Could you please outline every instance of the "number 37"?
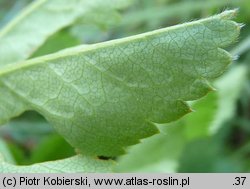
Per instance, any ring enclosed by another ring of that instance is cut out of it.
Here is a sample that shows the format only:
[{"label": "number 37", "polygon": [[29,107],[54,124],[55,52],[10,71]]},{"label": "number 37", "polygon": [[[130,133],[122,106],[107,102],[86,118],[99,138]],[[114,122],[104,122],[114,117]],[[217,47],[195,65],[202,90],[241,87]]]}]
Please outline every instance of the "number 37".
[{"label": "number 37", "polygon": [[244,185],[244,183],[246,179],[246,177],[235,177],[235,181],[234,185]]}]

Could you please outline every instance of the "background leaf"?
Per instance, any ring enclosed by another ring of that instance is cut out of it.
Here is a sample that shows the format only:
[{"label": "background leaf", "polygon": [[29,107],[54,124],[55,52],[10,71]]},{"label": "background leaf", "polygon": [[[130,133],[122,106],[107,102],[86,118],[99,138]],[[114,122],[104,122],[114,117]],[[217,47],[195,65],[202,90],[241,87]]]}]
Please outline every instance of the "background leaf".
[{"label": "background leaf", "polygon": [[73,0],[69,1],[65,0],[55,0],[51,1],[47,0],[36,0],[29,6],[23,10],[20,14],[1,30],[0,35],[0,66],[24,60],[31,56],[46,40],[50,36],[61,29],[75,22],[79,18],[89,14],[94,14],[93,11],[96,11],[96,7],[105,9],[106,7],[117,9],[126,6],[131,1],[117,0],[110,0],[106,1],[94,0]]},{"label": "background leaf", "polygon": [[0,163],[0,173],[85,173],[83,172],[88,173],[99,172],[97,173],[106,172],[104,173],[109,172],[112,170],[113,163],[112,161],[100,160],[87,157],[84,157],[80,155],[65,159],[52,162],[40,163],[28,166],[17,166],[4,162],[1,156]]},{"label": "background leaf", "polygon": [[15,163],[15,161],[10,151],[9,150],[9,149],[6,143],[2,140],[0,140],[0,151],[3,155],[2,154],[3,158],[7,161],[5,162],[11,163]]}]

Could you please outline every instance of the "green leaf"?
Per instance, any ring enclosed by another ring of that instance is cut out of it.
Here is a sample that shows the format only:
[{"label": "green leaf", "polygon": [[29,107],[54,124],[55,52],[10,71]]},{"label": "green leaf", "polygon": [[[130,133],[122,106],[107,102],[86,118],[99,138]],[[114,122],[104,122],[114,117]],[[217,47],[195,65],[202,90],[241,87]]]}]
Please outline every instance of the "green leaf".
[{"label": "green leaf", "polygon": [[[31,156],[30,161],[32,163],[36,163],[41,162],[54,160],[61,159],[75,155],[74,149],[61,137],[57,134],[53,134],[44,138],[39,145],[37,145],[35,149],[31,152]],[[59,150],[58,149],[62,148],[63,146],[63,149]]]},{"label": "green leaf", "polygon": [[107,172],[111,172],[113,166],[113,162],[111,161],[101,160],[95,159],[88,157],[84,157],[80,155],[72,157],[67,159],[48,162],[43,163],[39,163],[27,166],[18,166],[10,164],[4,161],[0,153],[0,173],[81,173],[85,172],[90,173],[98,172],[98,173],[102,172],[106,173]]},{"label": "green leaf", "polygon": [[78,45],[82,44],[81,43],[80,40],[70,34],[68,31],[63,30],[60,32],[58,32],[49,38],[48,39],[32,56],[31,58],[32,58],[49,54],[57,52],[60,50]]},{"label": "green leaf", "polygon": [[42,114],[69,143],[80,150],[84,154],[114,156],[124,153],[124,147],[130,145],[138,143],[141,138],[148,137],[159,132],[153,123],[165,123],[173,121],[190,112],[190,108],[184,101],[194,100],[203,96],[212,90],[207,81],[219,76],[232,60],[230,54],[221,48],[229,45],[237,39],[240,29],[240,25],[230,20],[236,12],[231,10],[212,17],[180,25],[154,31],[130,37],[78,48],[73,51],[64,51],[17,64],[13,64],[0,70],[0,108],[1,122],[5,122],[11,118],[27,110],[34,110]]},{"label": "green leaf", "polygon": [[239,96],[240,95],[246,80],[247,80],[247,66],[243,65],[238,65],[233,67],[229,72],[222,77],[216,81],[214,85],[218,88],[219,101],[218,102],[218,109],[216,113],[216,117],[215,117],[213,122],[210,126],[209,131],[210,134],[214,134],[219,130],[223,123],[229,119],[231,119],[235,113],[236,109],[236,101],[238,100]]},{"label": "green leaf", "polygon": [[190,114],[185,117],[185,133],[186,137],[188,140],[192,140],[203,137],[206,137],[210,136],[210,132],[211,126],[214,121],[217,114],[218,108],[218,102],[219,100],[218,93],[214,92],[212,93],[211,93],[205,98],[195,102],[192,107],[195,111],[194,113]]},{"label": "green leaf", "polygon": [[240,45],[238,45],[231,50],[231,53],[234,55],[239,56],[249,51],[250,47],[250,36],[247,37],[238,44]]},{"label": "green leaf", "polygon": [[230,156],[223,153],[223,148],[219,145],[217,141],[214,140],[214,138],[203,138],[201,139],[192,141],[192,142],[187,145],[183,151],[183,152],[180,159],[179,172],[183,172],[184,173],[188,172],[195,173],[216,173],[220,172],[224,173],[226,172],[230,173],[235,172],[235,173],[240,172],[243,170],[244,165],[242,161],[238,158],[234,158]]},{"label": "green leaf", "polygon": [[33,140],[37,140],[41,137],[53,132],[53,128],[48,124],[44,118],[37,113],[35,112],[26,112],[17,118],[13,119],[9,122],[0,128],[0,137],[9,136],[10,138],[14,138],[18,143],[22,143],[26,140],[29,139]]},{"label": "green leaf", "polygon": [[137,25],[147,24],[149,28],[160,26],[163,23],[169,23],[165,21],[171,22],[171,18],[175,20],[186,20],[191,19],[190,15],[193,15],[199,13],[207,14],[212,9],[219,9],[228,6],[233,5],[233,7],[238,7],[242,0],[235,1],[233,0],[219,0],[221,1],[213,0],[206,1],[194,0],[190,0],[188,1],[162,2],[162,3],[155,1],[151,1],[149,6],[141,6],[142,2],[138,2],[139,8],[135,9],[135,11],[131,11],[126,14],[123,19],[121,25],[126,28],[132,25],[133,26]]},{"label": "green leaf", "polygon": [[115,9],[123,7],[127,5],[131,1],[119,0],[110,0],[106,1],[98,0],[52,0],[36,0],[29,6],[22,11],[21,14],[11,21],[0,33],[0,67],[4,65],[24,60],[31,56],[37,49],[40,46],[44,43],[49,36],[58,31],[62,28],[67,26],[71,24],[81,17],[85,16],[89,14],[93,14],[97,7],[102,8],[108,7],[111,9]]},{"label": "green leaf", "polygon": [[1,139],[0,140],[0,152],[2,153],[5,160],[10,163],[14,163],[15,161],[6,143]]}]

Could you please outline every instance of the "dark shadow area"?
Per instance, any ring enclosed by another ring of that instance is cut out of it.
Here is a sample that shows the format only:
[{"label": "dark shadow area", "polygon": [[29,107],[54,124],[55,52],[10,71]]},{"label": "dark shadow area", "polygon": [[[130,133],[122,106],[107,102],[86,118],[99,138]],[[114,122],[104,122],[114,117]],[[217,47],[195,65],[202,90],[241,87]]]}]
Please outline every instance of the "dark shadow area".
[{"label": "dark shadow area", "polygon": [[36,112],[32,111],[27,111],[20,116],[10,121],[0,128],[0,137],[6,142],[11,154],[18,165],[27,165],[35,163],[54,160],[66,158],[71,156],[75,154],[74,150],[60,135],[56,133],[51,125],[47,121],[43,116]]}]

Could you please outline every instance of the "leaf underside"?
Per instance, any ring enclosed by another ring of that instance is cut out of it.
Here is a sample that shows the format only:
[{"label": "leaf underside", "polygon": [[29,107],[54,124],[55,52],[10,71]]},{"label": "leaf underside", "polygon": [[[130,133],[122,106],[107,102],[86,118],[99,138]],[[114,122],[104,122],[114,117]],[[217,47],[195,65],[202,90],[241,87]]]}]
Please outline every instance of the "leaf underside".
[{"label": "leaf underside", "polygon": [[236,40],[240,30],[240,25],[230,20],[235,14],[234,10],[224,12],[218,15],[208,18],[130,37],[77,48],[73,51],[64,51],[54,54],[26,61],[22,63],[9,65],[0,70],[0,122],[3,123],[27,110],[34,110],[42,114],[71,145],[80,150],[83,154],[92,155],[114,156],[124,153],[124,147],[138,143],[140,139],[156,134],[158,130],[153,123],[166,123],[177,119],[191,111],[185,101],[194,100],[200,98],[212,90],[207,81],[221,75],[232,59],[229,53],[222,49]]},{"label": "leaf underside", "polygon": [[114,163],[111,161],[107,161],[95,159],[87,157],[84,157],[80,155],[78,155],[73,157],[62,160],[48,162],[42,163],[38,163],[33,165],[25,166],[18,166],[7,163],[3,161],[2,160],[0,156],[0,173],[92,173],[97,172],[102,173],[111,172]]}]

